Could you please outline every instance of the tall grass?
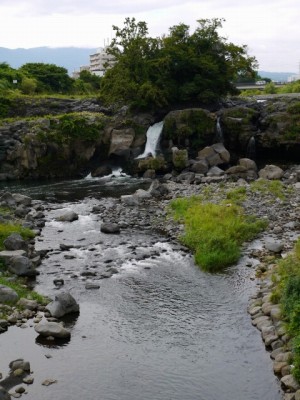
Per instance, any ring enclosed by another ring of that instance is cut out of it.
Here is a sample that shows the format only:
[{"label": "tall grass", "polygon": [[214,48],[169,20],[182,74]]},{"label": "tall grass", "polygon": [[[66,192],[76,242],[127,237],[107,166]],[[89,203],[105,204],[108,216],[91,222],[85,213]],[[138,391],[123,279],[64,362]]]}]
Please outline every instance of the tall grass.
[{"label": "tall grass", "polygon": [[212,272],[217,271],[236,262],[240,256],[240,247],[243,242],[253,238],[266,227],[267,222],[253,217],[245,215],[242,208],[235,204],[221,204],[203,203],[201,197],[195,197],[188,198],[180,198],[172,201],[170,206],[172,211],[173,217],[177,220],[184,223],[185,232],[179,240],[195,252],[195,261],[203,270]]}]

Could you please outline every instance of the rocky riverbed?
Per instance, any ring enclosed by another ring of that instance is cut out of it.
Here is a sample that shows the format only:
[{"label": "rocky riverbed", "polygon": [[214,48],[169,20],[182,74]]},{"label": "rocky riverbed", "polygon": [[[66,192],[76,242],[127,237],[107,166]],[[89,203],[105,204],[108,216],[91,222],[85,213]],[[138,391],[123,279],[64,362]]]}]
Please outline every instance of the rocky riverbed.
[{"label": "rocky riverbed", "polygon": [[[138,190],[132,195],[124,195],[119,198],[103,198],[90,200],[92,206],[88,215],[80,215],[80,207],[79,212],[67,210],[61,205],[35,201],[29,205],[21,205],[22,213],[27,225],[36,230],[35,244],[31,243],[27,253],[30,264],[29,271],[39,271],[38,264],[49,257],[55,262],[56,258],[65,260],[51,276],[54,285],[51,294],[72,288],[72,282],[82,280],[86,291],[99,289],[101,280],[111,278],[119,274],[124,266],[124,262],[132,260],[136,263],[158,259],[163,252],[169,252],[168,247],[156,244],[157,239],[143,246],[144,237],[134,243],[127,243],[132,232],[150,232],[155,231],[164,236],[160,239],[160,243],[164,242],[184,255],[189,252],[177,242],[182,228],[168,216],[168,205],[173,198],[184,196],[201,195],[209,201],[218,202],[225,198],[229,192],[242,187],[246,189],[247,195],[243,203],[246,213],[270,220],[268,228],[261,236],[258,244],[245,244],[243,261],[250,272],[249,279],[256,280],[262,287],[250,307],[250,312],[253,317],[261,318],[266,306],[262,307],[261,302],[268,303],[269,297],[262,296],[271,289],[269,283],[261,283],[255,274],[255,270],[266,271],[270,266],[265,261],[268,256],[281,257],[292,249],[299,232],[299,214],[300,195],[299,182],[295,179],[297,166],[285,174],[284,187],[284,197],[279,198],[274,193],[254,190],[249,183],[241,178],[233,182],[225,177],[200,183],[196,181],[181,181],[171,178],[162,183],[154,182],[149,190]],[[60,315],[55,315],[54,308],[41,306],[36,303],[22,301],[23,312],[14,306],[3,306],[5,313],[10,315],[7,320],[1,327],[6,330],[11,324],[24,328],[29,325],[36,326],[47,318],[50,328]],[[72,224],[81,222],[83,218],[91,218],[94,222],[111,240],[102,249],[102,253],[97,255],[97,246],[101,246],[100,242],[92,246],[87,244],[87,237],[95,235],[94,231],[82,233],[75,246],[72,234]],[[274,326],[262,335],[268,340],[266,346],[278,349],[285,339],[281,324],[267,322],[265,326]],[[84,261],[82,269],[62,277],[69,264],[75,262],[80,263],[80,251],[95,253],[89,265]],[[45,237],[47,230],[42,227],[46,224],[56,227],[57,246],[53,248],[45,246]],[[122,235],[122,240],[117,242],[118,248],[125,246],[127,250],[118,256],[110,254],[109,247],[114,247],[114,238]],[[278,351],[272,353],[276,363],[282,361],[283,378],[291,373],[286,360],[278,361]],[[55,340],[55,330],[45,332],[47,342]],[[20,204],[16,204],[15,197],[6,195],[6,201],[14,199],[14,208],[20,213]],[[69,239],[60,241],[60,233],[67,230]],[[92,265],[96,259],[101,259],[101,267],[96,268]],[[9,392],[16,398],[23,393],[14,390]],[[282,382],[286,390],[292,390],[290,385],[285,383],[286,377]],[[5,380],[0,383],[9,390],[16,385],[5,385]],[[279,364],[274,365],[274,371],[278,372]],[[271,314],[273,307],[268,308],[267,313]],[[272,334],[274,340],[270,341],[268,334]],[[9,375],[15,375],[13,367]],[[285,397],[290,400],[293,398],[291,392],[289,397]],[[60,293],[55,301],[60,301]],[[71,311],[79,311],[75,306]],[[19,257],[26,257],[23,252]],[[8,251],[25,251],[21,249]],[[27,372],[23,378],[28,379]],[[37,327],[36,332],[42,332]],[[3,391],[3,396],[9,395]]]}]

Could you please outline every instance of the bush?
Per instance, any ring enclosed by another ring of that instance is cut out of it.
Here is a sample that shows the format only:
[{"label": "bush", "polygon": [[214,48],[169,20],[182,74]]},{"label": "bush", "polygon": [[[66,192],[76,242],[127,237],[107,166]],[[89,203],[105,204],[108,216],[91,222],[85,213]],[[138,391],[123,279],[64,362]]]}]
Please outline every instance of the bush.
[{"label": "bush", "polygon": [[172,213],[175,219],[184,223],[185,229],[184,235],[180,238],[183,243],[195,252],[195,261],[204,270],[212,272],[217,271],[238,261],[240,254],[240,246],[245,240],[249,240],[253,238],[266,227],[267,222],[257,219],[253,217],[244,215],[242,208],[236,205],[203,203],[201,197],[193,197],[191,198],[181,198],[172,201],[171,206]]}]

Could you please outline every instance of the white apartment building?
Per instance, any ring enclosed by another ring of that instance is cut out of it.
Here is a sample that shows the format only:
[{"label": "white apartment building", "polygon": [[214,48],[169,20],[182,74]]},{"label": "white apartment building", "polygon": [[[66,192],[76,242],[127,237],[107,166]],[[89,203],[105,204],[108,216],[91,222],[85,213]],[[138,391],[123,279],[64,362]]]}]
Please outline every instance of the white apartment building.
[{"label": "white apartment building", "polygon": [[90,55],[90,72],[98,76],[102,77],[108,68],[113,66],[115,61],[114,56],[111,56],[113,55],[107,53],[107,50],[108,46],[105,46],[107,47],[97,49],[96,53]]}]

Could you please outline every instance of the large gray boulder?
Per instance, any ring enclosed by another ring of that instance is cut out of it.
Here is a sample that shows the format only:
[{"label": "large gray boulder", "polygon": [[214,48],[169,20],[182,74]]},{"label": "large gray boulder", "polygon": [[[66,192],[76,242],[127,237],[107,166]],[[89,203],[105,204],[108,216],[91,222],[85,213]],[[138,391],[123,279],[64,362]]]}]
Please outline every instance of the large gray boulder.
[{"label": "large gray boulder", "polygon": [[71,335],[70,331],[63,327],[62,323],[43,321],[39,322],[34,328],[37,333],[44,337],[48,337],[51,336],[55,338],[66,339],[70,337]]},{"label": "large gray boulder", "polygon": [[0,285],[0,303],[7,302],[14,302],[18,301],[18,294],[12,289],[4,285]]},{"label": "large gray boulder", "polygon": [[34,276],[38,274],[33,264],[29,259],[28,257],[24,256],[13,256],[9,261],[8,266],[8,270],[18,276]]},{"label": "large gray boulder", "polygon": [[32,199],[29,197],[28,196],[17,193],[13,193],[12,196],[17,204],[20,205],[22,205],[26,207],[30,207],[32,203]]},{"label": "large gray boulder", "polygon": [[52,317],[58,318],[62,317],[67,314],[72,313],[78,313],[79,311],[79,305],[71,294],[67,292],[66,292],[58,294],[59,295],[55,296],[55,300],[50,303],[46,306],[46,308],[50,313]]},{"label": "large gray boulder", "polygon": [[25,250],[27,246],[26,243],[20,234],[16,233],[13,233],[7,237],[4,241],[4,245],[7,250],[21,250],[21,249]]},{"label": "large gray boulder", "polygon": [[259,172],[259,177],[265,179],[274,180],[278,180],[282,178],[284,174],[284,172],[280,167],[273,165],[266,165],[265,168],[261,169]]},{"label": "large gray boulder", "polygon": [[56,221],[68,222],[72,222],[79,219],[78,214],[73,211],[70,210],[63,213],[63,214],[56,218],[58,220]]},{"label": "large gray boulder", "polygon": [[[109,223],[109,222],[107,223],[103,223],[100,228],[100,231],[107,234],[119,234],[120,232],[120,227],[119,225],[114,223]],[[126,204],[128,204],[127,202]]]}]

